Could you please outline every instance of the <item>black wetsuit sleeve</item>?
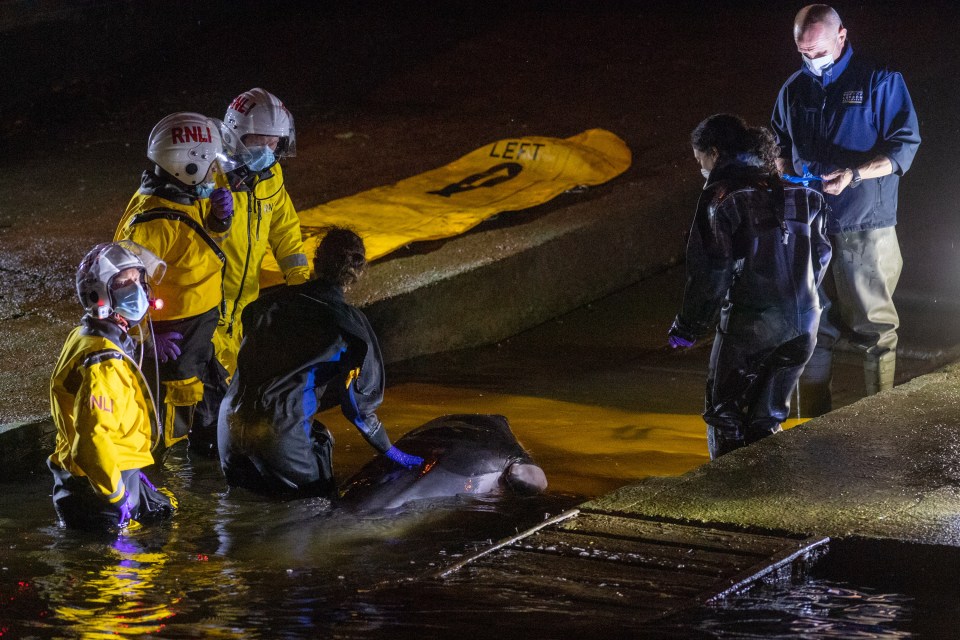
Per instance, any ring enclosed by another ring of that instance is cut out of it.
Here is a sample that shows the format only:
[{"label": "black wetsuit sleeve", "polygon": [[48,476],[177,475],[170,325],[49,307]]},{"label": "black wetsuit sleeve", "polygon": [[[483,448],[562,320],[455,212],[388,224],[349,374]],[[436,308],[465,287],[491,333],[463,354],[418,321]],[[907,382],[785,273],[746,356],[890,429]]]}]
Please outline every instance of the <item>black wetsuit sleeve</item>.
[{"label": "black wetsuit sleeve", "polygon": [[733,234],[739,223],[739,215],[733,198],[724,198],[721,189],[716,187],[705,190],[701,195],[687,245],[686,260],[687,275],[682,309],[677,318],[678,325],[683,331],[698,337],[705,335],[715,327],[721,306],[732,283],[735,263],[733,240]]}]

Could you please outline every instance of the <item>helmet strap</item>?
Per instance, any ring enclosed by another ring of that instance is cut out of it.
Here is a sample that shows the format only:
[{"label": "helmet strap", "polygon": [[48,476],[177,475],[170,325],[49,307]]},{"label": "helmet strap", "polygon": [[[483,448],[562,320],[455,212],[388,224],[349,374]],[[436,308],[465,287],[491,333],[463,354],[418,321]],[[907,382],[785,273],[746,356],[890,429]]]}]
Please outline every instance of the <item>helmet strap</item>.
[{"label": "helmet strap", "polygon": [[117,313],[113,313],[109,319],[111,320],[121,328],[124,332],[128,332],[129,328],[129,323],[127,319]]}]

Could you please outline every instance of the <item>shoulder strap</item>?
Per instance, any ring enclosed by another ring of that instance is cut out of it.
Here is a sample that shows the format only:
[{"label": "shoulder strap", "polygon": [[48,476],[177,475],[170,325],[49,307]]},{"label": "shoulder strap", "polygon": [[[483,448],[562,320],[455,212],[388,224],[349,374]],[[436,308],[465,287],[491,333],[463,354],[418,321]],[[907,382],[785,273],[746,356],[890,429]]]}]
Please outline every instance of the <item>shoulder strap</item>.
[{"label": "shoulder strap", "polygon": [[215,254],[221,262],[226,263],[226,257],[224,253],[221,249],[202,226],[192,218],[183,212],[170,209],[160,208],[156,208],[134,215],[128,224],[133,225],[148,222],[159,219],[163,219],[182,222],[188,226],[201,237],[204,241]]},{"label": "shoulder strap", "polygon": [[182,222],[191,228],[194,232],[198,234],[219,259],[221,263],[221,299],[219,307],[220,316],[223,317],[226,313],[226,303],[224,291],[224,283],[227,257],[220,247],[199,223],[183,212],[165,208],[154,208],[133,216],[129,222],[130,226],[159,219],[163,219]]}]

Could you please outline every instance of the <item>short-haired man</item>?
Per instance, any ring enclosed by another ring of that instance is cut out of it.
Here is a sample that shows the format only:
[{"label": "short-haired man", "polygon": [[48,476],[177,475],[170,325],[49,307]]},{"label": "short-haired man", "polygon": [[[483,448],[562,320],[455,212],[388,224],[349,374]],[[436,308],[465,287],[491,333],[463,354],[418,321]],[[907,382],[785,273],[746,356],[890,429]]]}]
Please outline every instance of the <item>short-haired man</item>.
[{"label": "short-haired man", "polygon": [[[836,285],[836,297],[843,322],[853,331],[852,343],[863,349],[866,391],[870,394],[893,387],[899,319],[892,298],[903,265],[895,230],[899,177],[909,169],[920,142],[917,116],[901,74],[855,54],[837,12],[827,5],[815,4],[801,8],[794,21],[794,38],[804,64],[782,86],[770,122],[780,148],[779,169],[785,173],[822,179],[822,190],[831,209],[827,219],[827,231],[833,245],[832,271]],[[833,347],[841,332],[828,318],[830,302],[821,290],[824,311],[820,322],[817,347],[801,378],[801,398],[805,415],[819,415],[831,409],[830,385]]]}]

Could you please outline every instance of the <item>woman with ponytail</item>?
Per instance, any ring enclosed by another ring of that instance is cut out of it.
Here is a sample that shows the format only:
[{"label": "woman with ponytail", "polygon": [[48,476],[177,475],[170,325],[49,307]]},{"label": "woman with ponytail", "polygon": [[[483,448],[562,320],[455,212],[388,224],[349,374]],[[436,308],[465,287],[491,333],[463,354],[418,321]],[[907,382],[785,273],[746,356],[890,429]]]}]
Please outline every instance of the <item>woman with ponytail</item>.
[{"label": "woman with ponytail", "polygon": [[711,331],[716,330],[708,372],[704,417],[711,459],[777,432],[789,414],[790,398],[804,365],[813,351],[820,312],[817,290],[830,259],[830,245],[824,233],[826,210],[823,198],[816,190],[782,181],[774,166],[778,152],[771,133],[764,128],[750,127],[738,116],[718,113],[703,120],[691,134],[693,154],[706,181],[698,203],[687,246],[686,261],[687,277],[682,306],[667,335],[672,348],[688,348]]},{"label": "woman with ponytail", "polygon": [[324,426],[312,418],[328,385],[338,390],[341,409],[374,449],[403,467],[414,468],[424,461],[394,448],[375,412],[383,399],[384,380],[382,358],[376,337],[362,311],[344,301],[344,291],[361,278],[367,265],[363,240],[350,229],[331,227],[319,244],[314,259],[314,279],[304,284],[285,287],[250,304],[243,312],[244,340],[239,351],[238,366],[220,411],[218,438],[221,465],[229,484],[261,493],[282,496],[336,496],[336,485],[332,470],[332,437]]}]

